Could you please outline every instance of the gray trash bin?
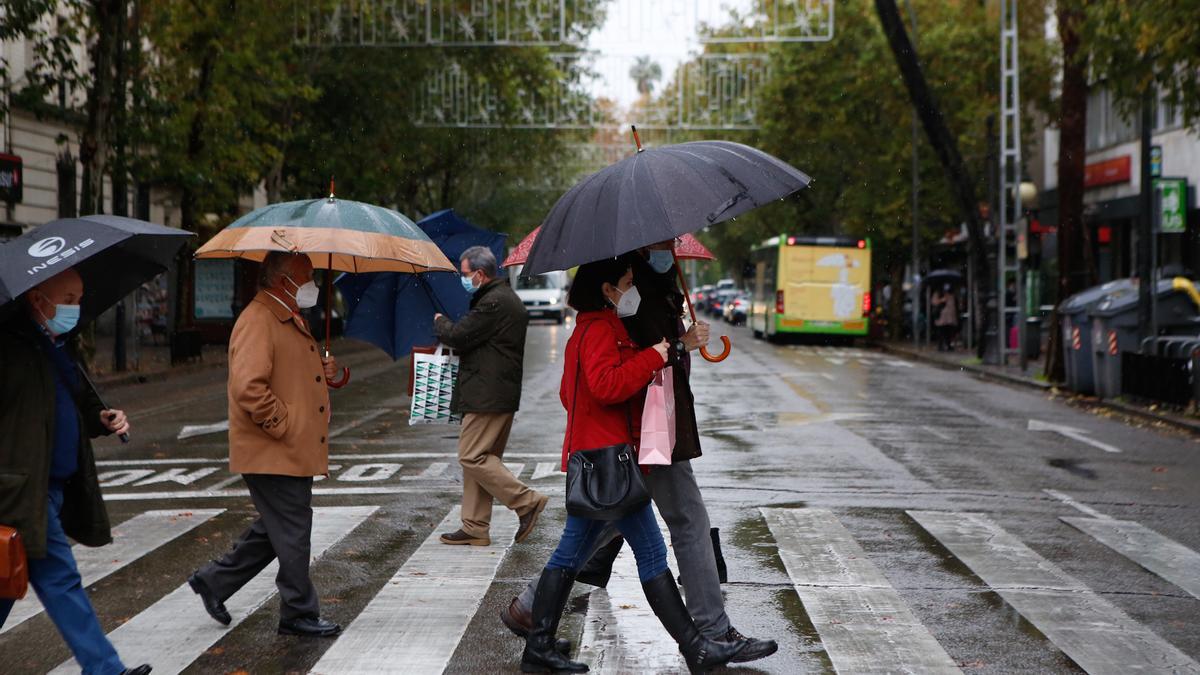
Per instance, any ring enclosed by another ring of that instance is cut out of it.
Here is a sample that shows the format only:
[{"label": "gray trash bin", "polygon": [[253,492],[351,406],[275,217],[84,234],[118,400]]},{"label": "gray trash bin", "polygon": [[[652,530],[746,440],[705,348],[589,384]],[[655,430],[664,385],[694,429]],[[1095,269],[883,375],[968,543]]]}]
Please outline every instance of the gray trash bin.
[{"label": "gray trash bin", "polygon": [[1088,311],[1111,294],[1137,290],[1129,279],[1121,279],[1090,288],[1072,296],[1063,302],[1059,310],[1061,317],[1062,344],[1068,388],[1078,393],[1091,394],[1095,392],[1091,338],[1091,323],[1088,317]]},{"label": "gray trash bin", "polygon": [[1041,333],[1042,321],[1041,317],[1032,316],[1026,318],[1024,340],[1025,338],[1024,348],[1026,359],[1035,360],[1039,358],[1041,354]]},{"label": "gray trash bin", "polygon": [[[1140,352],[1140,340],[1138,322],[1138,293],[1135,286],[1127,290],[1110,293],[1088,310],[1091,327],[1091,339],[1095,392],[1100,398],[1112,398],[1121,395],[1121,352]],[[1169,278],[1157,282],[1157,325],[1161,334],[1175,334],[1181,331],[1193,332],[1196,326],[1197,308],[1186,294],[1175,290]]]}]

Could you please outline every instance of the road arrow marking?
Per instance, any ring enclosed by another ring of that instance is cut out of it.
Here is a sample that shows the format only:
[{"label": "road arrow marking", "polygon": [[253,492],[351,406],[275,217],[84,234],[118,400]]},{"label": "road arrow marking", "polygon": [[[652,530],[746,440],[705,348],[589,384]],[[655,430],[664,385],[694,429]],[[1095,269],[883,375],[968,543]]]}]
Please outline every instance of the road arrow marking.
[{"label": "road arrow marking", "polygon": [[1037,420],[1029,419],[1028,426],[1028,431],[1042,431],[1058,433],[1072,439],[1110,453],[1121,453],[1122,450],[1113,446],[1091,438],[1087,435],[1086,431],[1072,427],[1048,423]]}]

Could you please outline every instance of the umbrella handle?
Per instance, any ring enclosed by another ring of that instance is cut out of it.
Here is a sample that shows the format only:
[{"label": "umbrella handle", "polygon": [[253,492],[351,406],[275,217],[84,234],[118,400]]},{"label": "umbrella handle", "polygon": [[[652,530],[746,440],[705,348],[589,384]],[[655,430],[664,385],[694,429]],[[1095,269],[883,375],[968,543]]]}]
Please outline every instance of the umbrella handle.
[{"label": "umbrella handle", "polygon": [[710,354],[706,347],[701,347],[700,350],[701,355],[705,360],[713,363],[717,363],[726,359],[731,354],[731,342],[727,336],[721,336],[720,339],[723,345],[724,349],[720,354],[714,355]]},{"label": "umbrella handle", "polygon": [[350,369],[346,367],[342,367],[342,376],[339,381],[327,380],[327,384],[330,388],[339,389],[347,385],[350,380]]}]

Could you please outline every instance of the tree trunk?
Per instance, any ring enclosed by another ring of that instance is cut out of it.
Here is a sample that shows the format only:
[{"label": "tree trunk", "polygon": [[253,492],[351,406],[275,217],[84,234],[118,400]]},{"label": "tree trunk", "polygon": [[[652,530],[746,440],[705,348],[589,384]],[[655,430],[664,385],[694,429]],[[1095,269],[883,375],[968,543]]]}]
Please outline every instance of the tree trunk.
[{"label": "tree trunk", "polygon": [[[1086,240],[1083,219],[1083,204],[1086,149],[1086,120],[1088,88],[1086,55],[1081,53],[1078,29],[1083,17],[1081,9],[1068,2],[1060,2],[1057,11],[1059,33],[1063,48],[1063,73],[1060,115],[1060,139],[1057,174],[1058,214],[1057,240],[1059,276],[1056,299],[1056,306],[1072,295],[1086,288],[1091,281],[1087,266],[1081,264],[1091,258],[1084,249]],[[1052,381],[1064,381],[1065,373],[1058,313],[1052,319],[1045,374]]]},{"label": "tree trunk", "polygon": [[113,161],[111,175],[112,197],[112,214],[122,216],[129,216],[128,199],[128,163],[126,154],[128,137],[127,97],[129,32],[128,0],[114,0],[116,34],[114,38],[116,45],[114,59],[114,74],[112,92],[112,119]]},{"label": "tree trunk", "polygon": [[103,212],[103,179],[107,171],[112,103],[113,69],[118,41],[118,23],[121,18],[119,7],[125,4],[120,0],[92,0],[90,4],[90,17],[96,37],[90,52],[92,67],[92,80],[86,105],[87,119],[85,130],[80,143],[80,158],[83,169],[83,183],[80,212],[85,215]]},{"label": "tree trunk", "polygon": [[[983,226],[979,216],[974,182],[958,151],[956,138],[950,131],[923,74],[917,54],[910,41],[894,0],[875,0],[877,12],[913,104],[917,110],[926,134],[946,174],[953,195],[967,225],[976,272],[977,284],[985,301],[978,306],[988,306],[993,294],[991,267],[988,258]],[[981,356],[987,340],[990,311],[981,311],[975,315],[976,335],[981,336],[978,350]]]},{"label": "tree trunk", "polygon": [[889,273],[889,282],[892,290],[887,310],[889,331],[887,336],[894,341],[902,338],[903,318],[903,302],[905,295],[903,290],[904,276],[904,261],[896,260],[891,266]]}]

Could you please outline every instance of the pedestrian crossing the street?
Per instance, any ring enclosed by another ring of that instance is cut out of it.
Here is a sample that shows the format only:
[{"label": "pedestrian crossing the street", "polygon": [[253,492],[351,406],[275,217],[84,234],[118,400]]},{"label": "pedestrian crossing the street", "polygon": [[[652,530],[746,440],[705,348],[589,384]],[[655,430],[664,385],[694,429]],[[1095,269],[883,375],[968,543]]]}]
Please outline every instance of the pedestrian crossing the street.
[{"label": "pedestrian crossing the street", "polygon": [[[815,633],[806,633],[807,649],[825,652],[833,672],[955,673],[976,659],[945,625],[927,626],[906,599],[906,586],[889,577],[886,553],[864,550],[852,531],[851,522],[834,510],[808,507],[763,507],[756,512],[765,538],[754,544],[726,542],[725,557],[748,556],[747,545],[770,551],[786,581],[778,592],[794,593]],[[365,603],[309,670],[325,674],[396,672],[399,663],[406,675],[454,671],[470,626],[497,582],[505,581],[505,602],[522,574],[531,578],[541,567],[518,558],[517,580],[496,578],[510,557],[517,519],[510,511],[496,510],[489,547],[440,545],[438,534],[458,527],[458,506],[450,509],[381,586],[362,596]],[[893,514],[927,533],[1005,603],[988,611],[1015,611],[1042,635],[1041,649],[1065,655],[1087,673],[1200,673],[1198,663],[1142,620],[1135,620],[1096,590],[1043,557],[985,513],[912,510]],[[563,623],[577,634],[562,634],[576,645],[573,657],[590,665],[593,673],[680,672],[685,668],[677,648],[653,615],[641,591],[633,554],[627,547],[617,559],[608,589],[576,588],[576,608],[584,620]],[[210,649],[229,636],[262,629],[262,622],[246,622],[276,596],[274,562],[226,602],[233,621],[227,628],[212,621],[181,577],[179,585],[108,633],[126,663],[152,662],[155,673],[177,673],[190,668]],[[1096,515],[1089,517],[1043,517],[1046,525],[1062,529],[1062,536],[1098,541],[1116,562],[1126,558],[1181,590],[1173,602],[1200,602],[1200,553],[1137,522]],[[174,540],[223,514],[222,508],[184,511],[145,511],[118,525],[114,544],[100,549],[75,549],[87,585],[160,553]],[[380,508],[376,506],[315,507],[311,554],[315,561],[364,544],[358,527]],[[27,600],[18,603],[4,628],[9,630],[37,615],[41,606]],[[785,650],[761,664],[765,672],[790,672],[798,656]],[[93,599],[99,608],[122,590],[120,583],[97,590]],[[733,579],[725,594],[732,599],[752,579]],[[491,665],[496,670],[512,670],[511,653]],[[72,659],[50,672],[79,672]],[[45,619],[41,626],[28,625],[19,639],[28,639],[28,629],[53,630]],[[487,616],[505,641],[510,639],[495,617]],[[18,635],[0,635],[0,651]]]}]

